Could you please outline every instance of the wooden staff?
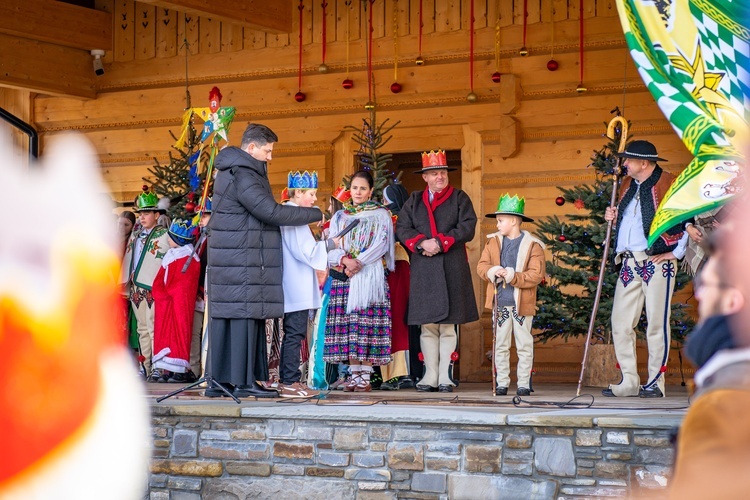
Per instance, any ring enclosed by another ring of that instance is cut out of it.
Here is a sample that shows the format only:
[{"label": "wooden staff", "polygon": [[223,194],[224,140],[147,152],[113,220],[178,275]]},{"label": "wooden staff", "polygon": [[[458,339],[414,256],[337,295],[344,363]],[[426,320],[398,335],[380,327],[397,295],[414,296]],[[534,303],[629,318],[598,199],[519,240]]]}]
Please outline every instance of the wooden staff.
[{"label": "wooden staff", "polygon": [[[581,387],[584,375],[589,347],[599,306],[607,260],[609,252],[613,223],[615,221],[608,221],[604,244],[603,255],[598,278],[596,291],[586,339],[583,360],[577,388],[576,397],[580,396]],[[615,131],[618,123],[621,129],[620,141],[618,149],[618,153],[624,152],[627,140],[628,128],[627,121],[621,116],[616,116],[609,122],[607,130],[607,135],[611,140],[616,140],[616,135]],[[616,208],[619,181],[622,174],[623,157],[618,157],[617,166],[615,167],[610,205],[610,208]]]}]

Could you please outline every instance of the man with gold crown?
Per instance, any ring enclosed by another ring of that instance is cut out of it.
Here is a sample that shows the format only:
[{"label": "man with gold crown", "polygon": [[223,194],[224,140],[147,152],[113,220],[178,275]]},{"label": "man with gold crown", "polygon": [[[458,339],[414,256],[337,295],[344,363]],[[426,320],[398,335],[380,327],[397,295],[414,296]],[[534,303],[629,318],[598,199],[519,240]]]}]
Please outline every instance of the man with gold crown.
[{"label": "man with gold crown", "polygon": [[427,185],[426,190],[413,192],[400,211],[396,229],[398,238],[412,252],[409,312],[407,321],[411,325],[421,325],[420,342],[426,370],[416,389],[422,392],[452,392],[455,383],[449,370],[456,355],[457,341],[457,325],[478,320],[479,318],[465,245],[474,238],[477,219],[471,200],[466,193],[449,185],[448,172],[456,169],[447,166],[445,151],[422,153],[422,169],[416,172],[421,174]]},{"label": "man with gold crown", "polygon": [[162,259],[169,248],[169,239],[166,228],[158,225],[158,219],[160,215],[159,200],[156,194],[144,186],[144,191],[136,199],[136,211],[139,216],[140,230],[133,232],[128,242],[121,270],[120,282],[124,285],[124,293],[129,297],[137,326],[139,346],[146,377],[153,382],[162,376],[158,371],[151,372],[154,331],[154,301],[151,290],[155,277],[161,266]]}]

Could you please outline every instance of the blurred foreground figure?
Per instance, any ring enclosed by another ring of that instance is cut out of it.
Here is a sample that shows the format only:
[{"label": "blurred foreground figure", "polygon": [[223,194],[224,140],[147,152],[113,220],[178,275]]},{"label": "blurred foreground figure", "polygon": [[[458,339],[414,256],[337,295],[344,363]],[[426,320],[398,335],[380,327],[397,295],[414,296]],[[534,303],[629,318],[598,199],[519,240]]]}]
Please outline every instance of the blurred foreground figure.
[{"label": "blurred foreground figure", "polygon": [[141,388],[121,334],[122,304],[118,297],[119,247],[111,220],[111,209],[102,200],[103,186],[93,148],[81,137],[67,136],[51,143],[43,155],[44,165],[25,168],[4,141],[0,146],[0,173],[3,179],[5,209],[24,210],[24,220],[7,221],[0,239],[0,351],[4,356],[0,368],[0,444],[4,457],[0,462],[0,499],[99,498],[128,499],[144,496],[149,452],[148,414]]}]

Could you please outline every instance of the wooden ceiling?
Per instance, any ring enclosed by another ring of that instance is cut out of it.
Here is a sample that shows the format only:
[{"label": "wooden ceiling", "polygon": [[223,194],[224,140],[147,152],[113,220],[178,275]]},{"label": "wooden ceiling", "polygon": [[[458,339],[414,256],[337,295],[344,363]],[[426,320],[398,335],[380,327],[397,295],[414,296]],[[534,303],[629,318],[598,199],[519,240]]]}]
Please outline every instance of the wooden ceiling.
[{"label": "wooden ceiling", "polygon": [[[0,5],[0,86],[27,90],[45,94],[96,98],[96,77],[90,51],[95,49],[109,51],[113,49],[113,18],[112,13],[85,7],[87,2],[81,0],[70,2],[50,0],[1,0]],[[143,3],[266,31],[287,33],[292,30],[293,0],[239,0],[212,2],[201,0],[138,0]]]}]

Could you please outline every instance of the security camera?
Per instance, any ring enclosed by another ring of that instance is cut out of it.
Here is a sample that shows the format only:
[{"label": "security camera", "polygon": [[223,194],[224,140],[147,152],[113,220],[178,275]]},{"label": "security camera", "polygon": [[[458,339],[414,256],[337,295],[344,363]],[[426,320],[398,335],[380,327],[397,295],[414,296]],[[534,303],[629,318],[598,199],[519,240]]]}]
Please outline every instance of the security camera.
[{"label": "security camera", "polygon": [[91,54],[94,58],[93,63],[93,67],[96,75],[101,77],[104,73],[104,69],[103,64],[101,57],[105,55],[105,50],[91,50]]}]

